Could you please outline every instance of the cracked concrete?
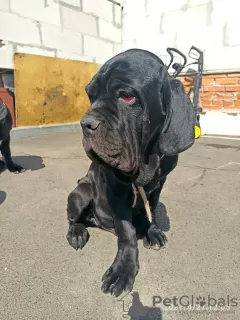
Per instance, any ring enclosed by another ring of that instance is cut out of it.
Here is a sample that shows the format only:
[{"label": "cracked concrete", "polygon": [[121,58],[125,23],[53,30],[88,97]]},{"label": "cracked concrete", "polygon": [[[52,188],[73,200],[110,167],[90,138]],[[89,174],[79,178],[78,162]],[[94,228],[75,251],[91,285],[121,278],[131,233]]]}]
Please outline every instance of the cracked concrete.
[{"label": "cracked concrete", "polygon": [[[66,203],[68,194],[76,185],[78,178],[84,175],[88,168],[89,161],[85,156],[81,142],[81,135],[77,132],[44,135],[12,142],[12,153],[16,161],[30,169],[24,173],[17,175],[4,171],[0,177],[0,320],[7,320],[88,320],[106,320],[125,319],[196,320],[201,319],[238,320],[240,316],[239,304],[240,218],[240,200],[239,196],[240,180],[240,141],[209,138],[202,138],[188,151],[180,155],[179,165],[169,177],[161,197],[162,208],[167,208],[162,217],[162,226],[168,237],[168,243],[165,250],[157,251],[149,251],[139,242],[140,271],[136,279],[133,297],[130,293],[120,301],[100,293],[102,275],[111,264],[116,254],[116,238],[110,234],[99,230],[90,229],[90,240],[81,252],[76,252],[68,245],[65,237],[67,229],[66,212]],[[153,307],[153,295],[165,298],[180,297],[184,295],[198,297],[224,298],[228,295],[232,298],[238,298],[238,305],[222,312],[191,310],[185,313],[178,308],[169,310],[160,302]],[[138,317],[140,309],[142,318]]]}]

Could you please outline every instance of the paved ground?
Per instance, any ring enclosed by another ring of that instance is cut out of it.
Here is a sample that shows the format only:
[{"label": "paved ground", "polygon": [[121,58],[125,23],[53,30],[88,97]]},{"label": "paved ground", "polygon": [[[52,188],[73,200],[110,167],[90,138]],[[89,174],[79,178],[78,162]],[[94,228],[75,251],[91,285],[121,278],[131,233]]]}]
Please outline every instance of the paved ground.
[{"label": "paved ground", "polygon": [[[192,149],[181,155],[178,168],[172,173],[162,194],[161,200],[167,208],[167,212],[163,217],[163,229],[167,233],[169,241],[166,249],[159,251],[149,251],[140,243],[140,271],[137,277],[134,289],[135,293],[127,295],[122,302],[101,293],[100,288],[102,275],[112,262],[116,252],[116,238],[110,234],[97,230],[90,230],[91,239],[82,252],[75,252],[67,243],[65,237],[67,229],[66,212],[66,199],[69,192],[75,187],[77,179],[85,173],[89,163],[83,152],[80,135],[76,133],[63,134],[59,133],[19,141],[12,144],[12,151],[16,161],[31,169],[20,175],[15,175],[5,171],[0,176],[0,320],[81,320],[85,319],[112,320],[125,318],[138,319],[184,320],[189,319],[240,319],[239,283],[240,241],[240,141],[203,138],[197,142]],[[192,295],[194,300],[200,296],[207,299],[201,302],[201,308],[182,313],[179,306],[174,310],[167,311],[163,303],[158,303],[153,309],[153,295],[157,303],[161,299],[177,297],[171,301],[166,299],[164,304],[179,304],[180,297],[185,306]],[[199,311],[207,307],[210,294],[210,304],[214,305],[216,298],[221,305],[227,304],[229,299],[237,298],[238,305],[224,311]],[[129,308],[131,316],[127,316]]]}]

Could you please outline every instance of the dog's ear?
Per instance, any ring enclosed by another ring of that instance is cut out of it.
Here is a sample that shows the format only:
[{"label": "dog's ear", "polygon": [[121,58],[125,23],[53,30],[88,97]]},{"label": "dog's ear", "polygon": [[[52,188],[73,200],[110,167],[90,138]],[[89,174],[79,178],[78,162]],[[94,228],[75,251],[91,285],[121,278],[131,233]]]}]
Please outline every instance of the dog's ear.
[{"label": "dog's ear", "polygon": [[189,96],[185,92],[183,85],[180,80],[173,78],[169,76],[166,76],[163,82],[162,93],[162,100],[166,114],[166,116],[162,131],[160,132],[159,139],[159,146],[160,152],[166,155],[175,155],[180,153],[186,150],[191,147],[194,143],[195,139],[194,132],[194,127],[196,119],[196,112],[191,102]]},{"label": "dog's ear", "polygon": [[196,117],[196,111],[193,106],[188,95],[185,93],[183,85],[180,81],[167,75],[163,79],[160,95],[159,93],[159,101],[157,108],[163,112],[163,117],[164,117],[154,129],[148,141],[145,145],[144,156],[144,162],[148,163],[149,159],[148,158],[155,146],[158,146],[158,150],[164,155],[176,155],[190,148],[195,143],[194,128]]}]

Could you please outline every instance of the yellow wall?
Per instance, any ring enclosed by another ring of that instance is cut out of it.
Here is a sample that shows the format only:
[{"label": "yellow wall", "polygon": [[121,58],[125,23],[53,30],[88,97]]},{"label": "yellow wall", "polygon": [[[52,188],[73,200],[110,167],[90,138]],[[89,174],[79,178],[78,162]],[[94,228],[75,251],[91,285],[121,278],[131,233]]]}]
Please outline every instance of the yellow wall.
[{"label": "yellow wall", "polygon": [[14,55],[15,75],[15,82],[16,126],[31,126],[79,122],[89,107],[89,101],[85,91],[85,87],[100,67],[97,63],[93,63],[69,60],[26,54],[17,53]]}]

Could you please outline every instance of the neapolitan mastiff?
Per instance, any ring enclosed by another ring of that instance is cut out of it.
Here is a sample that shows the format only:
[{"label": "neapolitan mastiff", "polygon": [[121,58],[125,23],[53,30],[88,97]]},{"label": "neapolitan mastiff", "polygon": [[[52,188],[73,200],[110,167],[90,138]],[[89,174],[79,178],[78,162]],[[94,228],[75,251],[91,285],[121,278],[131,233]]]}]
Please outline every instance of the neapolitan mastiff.
[{"label": "neapolitan mastiff", "polygon": [[[161,191],[167,176],[176,166],[178,161],[178,154],[190,148],[194,143],[194,127],[196,114],[188,96],[185,92],[182,83],[169,75],[165,66],[159,57],[148,51],[137,49],[131,49],[113,57],[104,64],[86,87],[91,106],[81,121],[83,133],[83,144],[86,154],[92,161],[86,176],[78,180],[78,185],[68,196],[67,216],[69,224],[67,238],[70,245],[77,250],[83,248],[89,239],[88,227],[97,227],[111,232],[117,236],[118,251],[111,267],[107,270],[102,279],[102,291],[116,296],[132,290],[135,278],[139,270],[139,260],[137,240],[142,238],[145,247],[157,249],[165,245],[167,238],[158,226],[156,209]],[[152,219],[148,219],[142,197],[136,191],[140,186],[144,189],[151,211]]]}]

